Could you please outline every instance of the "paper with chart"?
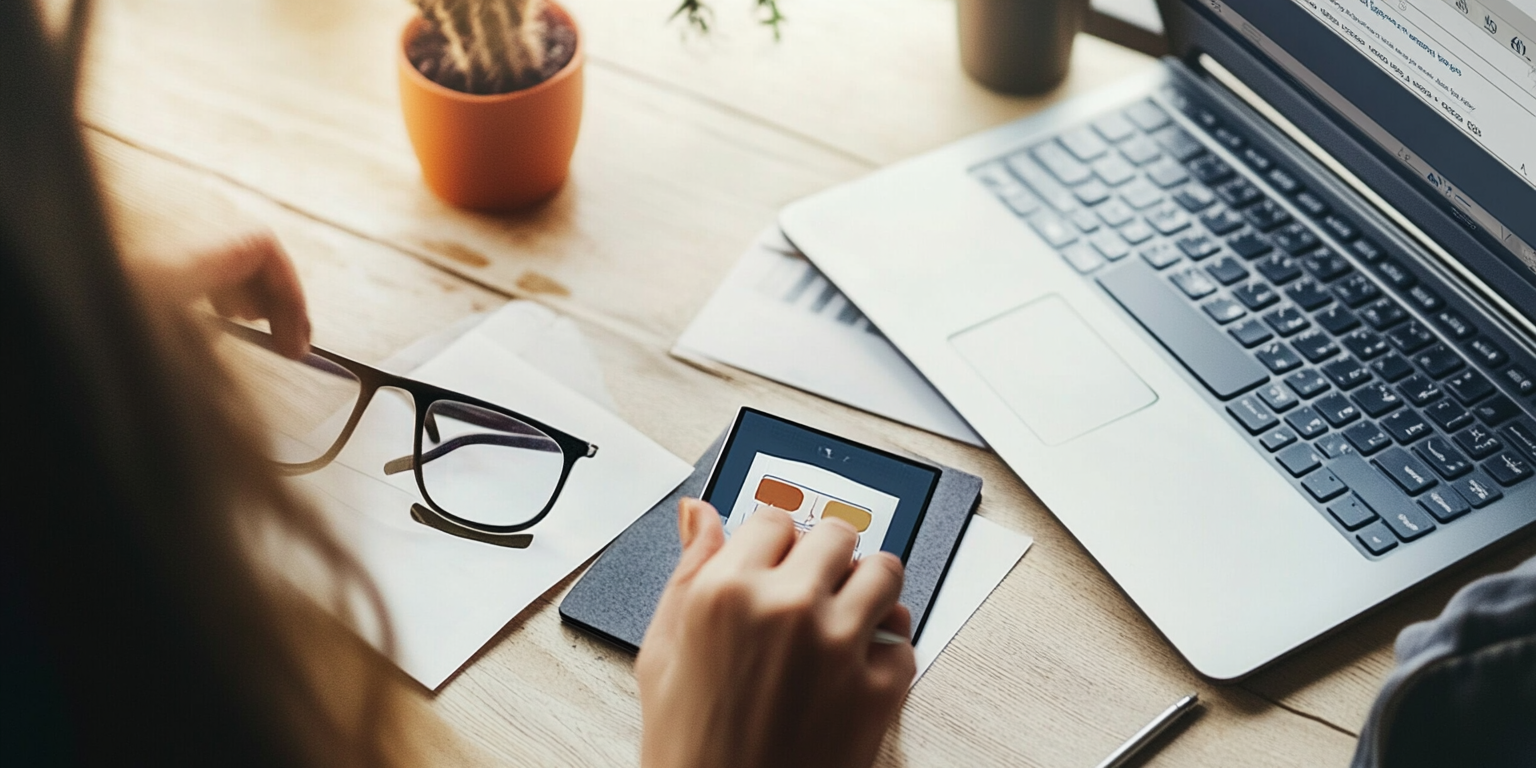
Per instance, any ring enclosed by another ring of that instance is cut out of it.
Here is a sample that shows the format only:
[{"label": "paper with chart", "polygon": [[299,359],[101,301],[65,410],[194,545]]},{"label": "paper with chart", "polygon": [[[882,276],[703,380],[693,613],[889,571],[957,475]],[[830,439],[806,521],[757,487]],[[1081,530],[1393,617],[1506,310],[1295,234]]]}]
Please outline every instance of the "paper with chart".
[{"label": "paper with chart", "polygon": [[899,502],[898,498],[814,465],[759,453],[750,465],[741,490],[730,511],[725,528],[728,536],[754,514],[768,507],[790,513],[799,533],[804,534],[825,518],[839,518],[852,525],[859,534],[854,558],[868,556],[880,550]]},{"label": "paper with chart", "polygon": [[922,429],[979,446],[985,444],[930,384],[826,278],[779,233],[773,226],[759,236],[674,346],[674,356],[712,360]]}]

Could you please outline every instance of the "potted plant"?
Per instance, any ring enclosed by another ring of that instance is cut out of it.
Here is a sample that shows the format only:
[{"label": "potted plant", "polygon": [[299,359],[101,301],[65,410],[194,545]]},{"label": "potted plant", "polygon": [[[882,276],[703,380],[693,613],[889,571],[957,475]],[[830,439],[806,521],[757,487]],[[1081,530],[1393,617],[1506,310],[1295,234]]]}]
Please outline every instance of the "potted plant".
[{"label": "potted plant", "polygon": [[579,130],[583,95],[583,54],[579,31],[571,15],[551,0],[415,0],[420,12],[404,29],[399,59],[399,85],[405,123],[428,187],[451,204],[476,210],[505,211],[524,207],[552,196],[565,181]]}]

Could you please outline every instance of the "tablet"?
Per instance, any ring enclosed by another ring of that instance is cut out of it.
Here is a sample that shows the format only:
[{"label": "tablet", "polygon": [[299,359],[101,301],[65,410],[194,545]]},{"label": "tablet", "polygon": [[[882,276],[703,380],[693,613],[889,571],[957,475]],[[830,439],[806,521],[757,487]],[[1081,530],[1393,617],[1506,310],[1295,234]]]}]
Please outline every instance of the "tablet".
[{"label": "tablet", "polygon": [[789,513],[801,535],[830,517],[849,522],[859,533],[854,557],[864,557],[883,550],[895,555],[906,563],[941,474],[938,468],[849,440],[745,406],[736,417],[702,495],[723,516],[727,537],[755,513],[774,508]]}]

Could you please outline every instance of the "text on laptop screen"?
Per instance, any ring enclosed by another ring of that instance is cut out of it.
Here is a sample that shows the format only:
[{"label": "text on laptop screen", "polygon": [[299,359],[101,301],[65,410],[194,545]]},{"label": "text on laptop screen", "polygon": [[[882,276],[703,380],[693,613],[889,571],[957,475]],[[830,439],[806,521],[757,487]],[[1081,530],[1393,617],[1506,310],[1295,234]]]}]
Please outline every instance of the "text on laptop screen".
[{"label": "text on laptop screen", "polygon": [[1430,106],[1526,182],[1536,188],[1536,96],[1536,13],[1498,0],[1295,0],[1402,86]]}]

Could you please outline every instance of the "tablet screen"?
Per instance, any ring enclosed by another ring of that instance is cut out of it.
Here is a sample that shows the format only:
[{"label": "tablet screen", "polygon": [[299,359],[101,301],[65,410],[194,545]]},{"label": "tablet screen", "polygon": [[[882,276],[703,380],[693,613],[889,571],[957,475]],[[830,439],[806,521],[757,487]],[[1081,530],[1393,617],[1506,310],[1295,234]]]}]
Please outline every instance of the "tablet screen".
[{"label": "tablet screen", "polygon": [[936,468],[745,407],[734,424],[703,495],[724,517],[727,536],[754,514],[770,507],[788,512],[802,534],[826,518],[837,517],[850,523],[860,533],[854,556],[862,557],[884,549],[905,561],[941,473]]}]

